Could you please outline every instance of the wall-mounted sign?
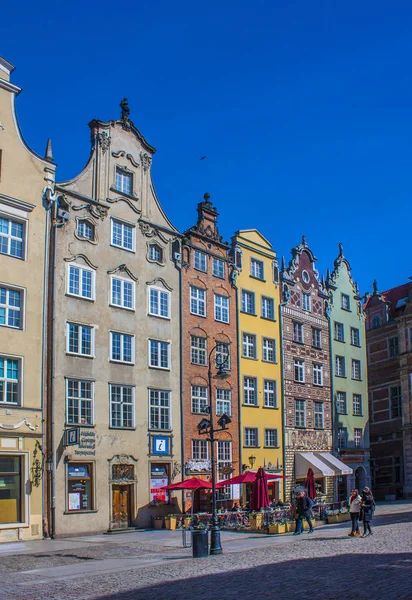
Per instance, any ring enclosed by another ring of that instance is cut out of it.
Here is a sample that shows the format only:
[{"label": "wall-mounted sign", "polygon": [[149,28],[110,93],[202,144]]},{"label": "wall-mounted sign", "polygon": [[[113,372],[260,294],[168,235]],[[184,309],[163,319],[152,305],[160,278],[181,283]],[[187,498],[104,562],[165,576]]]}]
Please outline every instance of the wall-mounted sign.
[{"label": "wall-mounted sign", "polygon": [[69,429],[65,430],[65,437],[64,444],[65,446],[78,445],[80,437],[79,432],[80,432],[79,428],[71,428],[73,429]]},{"label": "wall-mounted sign", "polygon": [[171,440],[170,436],[154,435],[150,437],[150,454],[160,456],[167,456],[171,455]]}]

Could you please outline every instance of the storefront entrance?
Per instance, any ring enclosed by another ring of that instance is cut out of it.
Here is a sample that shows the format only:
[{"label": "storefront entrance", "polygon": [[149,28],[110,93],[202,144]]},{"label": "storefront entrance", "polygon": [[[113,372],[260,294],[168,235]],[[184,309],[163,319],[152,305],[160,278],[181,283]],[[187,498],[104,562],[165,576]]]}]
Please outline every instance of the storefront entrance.
[{"label": "storefront entrance", "polygon": [[130,527],[131,521],[131,485],[112,485],[112,522],[111,529],[118,529]]}]

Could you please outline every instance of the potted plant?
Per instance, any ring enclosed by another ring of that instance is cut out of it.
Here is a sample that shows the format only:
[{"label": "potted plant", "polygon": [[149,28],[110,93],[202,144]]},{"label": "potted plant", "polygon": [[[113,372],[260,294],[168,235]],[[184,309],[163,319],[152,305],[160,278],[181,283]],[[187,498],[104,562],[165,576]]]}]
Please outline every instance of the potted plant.
[{"label": "potted plant", "polygon": [[269,525],[268,529],[268,533],[271,534],[281,534],[286,532],[286,523],[278,522],[277,522],[270,525]]},{"label": "potted plant", "polygon": [[249,515],[250,527],[251,529],[255,531],[261,529],[262,525],[263,517],[263,513],[259,512],[253,512]]},{"label": "potted plant", "polygon": [[153,517],[154,528],[155,530],[159,530],[163,528],[163,517],[159,516],[155,517]]},{"label": "potted plant", "polygon": [[285,526],[286,532],[290,533],[291,532],[295,532],[296,526],[296,525],[295,521],[287,521],[285,524]]},{"label": "potted plant", "polygon": [[170,514],[165,517],[165,528],[169,530],[174,530],[176,529],[177,519],[176,515],[172,514]]}]

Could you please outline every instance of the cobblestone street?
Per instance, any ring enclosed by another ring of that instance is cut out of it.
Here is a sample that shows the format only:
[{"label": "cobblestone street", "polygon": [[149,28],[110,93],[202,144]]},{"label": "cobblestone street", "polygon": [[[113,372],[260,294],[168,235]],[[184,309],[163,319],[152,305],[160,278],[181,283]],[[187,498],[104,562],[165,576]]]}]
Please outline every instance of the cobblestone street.
[{"label": "cobblestone street", "polygon": [[115,600],[203,600],[215,598],[219,600],[292,599],[331,600],[339,598],[362,600],[379,599],[412,599],[412,503],[396,503],[378,506],[373,525],[374,535],[365,539],[348,537],[348,523],[318,528],[312,536],[304,535],[296,537],[291,534],[273,537],[250,534],[224,532],[222,536],[223,556],[191,559],[191,550],[182,548],[180,532],[152,531],[106,536],[100,536],[0,545],[1,600],[50,600],[88,599]]}]

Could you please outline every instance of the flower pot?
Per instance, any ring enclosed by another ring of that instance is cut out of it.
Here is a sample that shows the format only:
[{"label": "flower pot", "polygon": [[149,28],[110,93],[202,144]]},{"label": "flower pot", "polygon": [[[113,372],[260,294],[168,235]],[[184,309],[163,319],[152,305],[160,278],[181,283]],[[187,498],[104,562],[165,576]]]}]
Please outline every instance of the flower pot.
[{"label": "flower pot", "polygon": [[261,513],[257,513],[255,514],[250,516],[249,518],[250,526],[252,530],[256,530],[261,529],[263,520],[263,514]]},{"label": "flower pot", "polygon": [[161,519],[154,519],[154,528],[155,530],[159,530],[163,528],[163,518],[159,518]]},{"label": "flower pot", "polygon": [[165,528],[168,530],[175,530],[177,521],[176,516],[170,515],[165,518]]},{"label": "flower pot", "polygon": [[188,517],[184,519],[184,525],[185,529],[189,530],[191,523],[191,517]]},{"label": "flower pot", "polygon": [[286,532],[286,524],[282,523],[277,523],[270,525],[268,528],[268,533],[271,534],[281,534]]},{"label": "flower pot", "polygon": [[295,522],[288,522],[285,524],[286,532],[291,533],[291,532],[294,533],[296,528],[296,526]]},{"label": "flower pot", "polygon": [[327,519],[328,524],[334,524],[339,522],[339,515],[329,515],[328,514]]}]

